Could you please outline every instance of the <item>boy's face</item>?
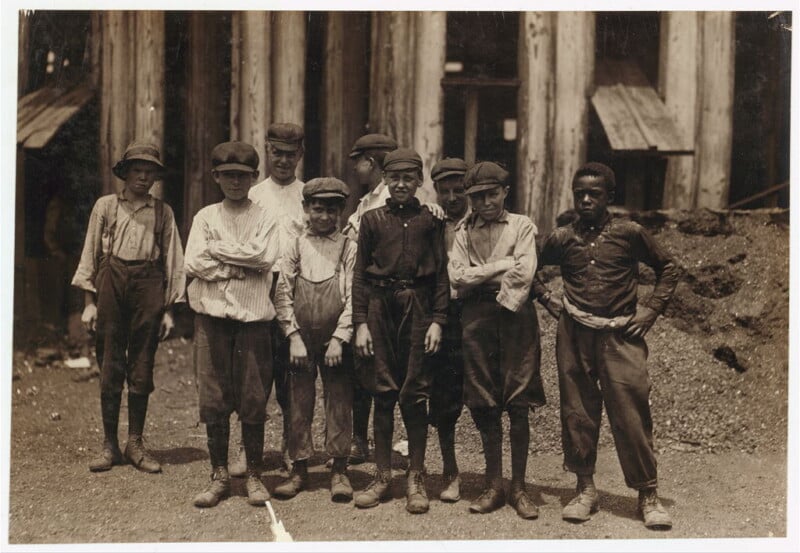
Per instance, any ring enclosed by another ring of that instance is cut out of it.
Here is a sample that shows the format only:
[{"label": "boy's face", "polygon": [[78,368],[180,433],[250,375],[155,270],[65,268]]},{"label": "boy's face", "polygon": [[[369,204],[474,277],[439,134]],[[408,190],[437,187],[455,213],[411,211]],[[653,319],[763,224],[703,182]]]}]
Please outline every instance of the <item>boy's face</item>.
[{"label": "boy's face", "polygon": [[343,209],[343,202],[329,201],[311,199],[307,201],[303,201],[304,210],[308,217],[310,227],[315,234],[324,235],[328,235],[335,231]]},{"label": "boy's face", "polygon": [[470,195],[473,210],[477,212],[482,219],[488,222],[496,221],[504,211],[504,202],[509,192],[509,188],[498,184],[496,187]]},{"label": "boy's face", "polygon": [[226,199],[233,201],[241,201],[247,198],[250,188],[255,180],[257,173],[244,171],[233,170],[229,171],[213,171],[213,178],[220,187],[222,192]]},{"label": "boy's face", "polygon": [[359,154],[354,162],[353,168],[356,179],[359,185],[367,187],[371,184],[373,169],[376,163],[373,158],[365,154]]},{"label": "boy's face", "polygon": [[151,162],[142,160],[135,160],[129,163],[125,177],[125,187],[135,195],[140,196],[147,194],[160,173],[160,168],[155,164]]},{"label": "boy's face", "polygon": [[268,151],[271,178],[281,184],[290,184],[295,178],[295,173],[298,164],[303,155],[303,150],[300,146],[294,150],[290,151],[277,148],[269,144]]},{"label": "boy's face", "polygon": [[389,190],[390,196],[397,202],[402,204],[407,203],[415,196],[417,189],[422,183],[420,172],[414,169],[407,169],[409,170],[384,171],[384,179]]},{"label": "boy's face", "polygon": [[607,209],[608,204],[613,200],[613,193],[609,193],[603,178],[598,176],[591,175],[587,175],[578,178],[573,185],[573,191],[574,207],[580,218],[585,221],[597,221],[603,216]]},{"label": "boy's face", "polygon": [[458,175],[454,175],[444,178],[436,182],[437,200],[440,206],[444,208],[448,216],[452,219],[457,219],[465,214],[467,206],[467,198],[463,182],[463,177]]}]

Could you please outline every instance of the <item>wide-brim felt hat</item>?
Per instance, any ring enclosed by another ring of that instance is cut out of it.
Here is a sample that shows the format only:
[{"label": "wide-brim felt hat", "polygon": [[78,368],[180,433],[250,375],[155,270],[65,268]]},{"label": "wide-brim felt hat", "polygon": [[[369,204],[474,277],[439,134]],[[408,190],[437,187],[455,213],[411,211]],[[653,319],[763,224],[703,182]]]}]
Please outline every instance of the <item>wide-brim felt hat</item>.
[{"label": "wide-brim felt hat", "polygon": [[134,161],[146,161],[155,164],[162,173],[166,169],[160,157],[160,152],[156,146],[150,143],[138,142],[134,142],[129,144],[122,158],[113,166],[112,171],[114,175],[123,180],[126,178],[128,164]]}]

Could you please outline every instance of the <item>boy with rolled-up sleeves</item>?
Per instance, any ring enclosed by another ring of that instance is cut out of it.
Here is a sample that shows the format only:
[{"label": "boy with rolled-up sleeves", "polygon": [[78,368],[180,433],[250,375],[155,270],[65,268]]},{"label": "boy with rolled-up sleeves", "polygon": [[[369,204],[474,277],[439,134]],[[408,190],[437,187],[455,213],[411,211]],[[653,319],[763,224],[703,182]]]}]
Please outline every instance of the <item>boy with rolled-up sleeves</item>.
[{"label": "boy with rolled-up sleeves", "polygon": [[509,415],[512,476],[508,500],[521,518],[530,519],[538,518],[538,509],[524,489],[530,436],[529,411],[545,402],[540,373],[540,350],[538,320],[529,296],[531,284],[536,270],[535,226],[528,217],[508,212],[503,205],[509,192],[507,171],[493,162],[479,162],[468,171],[464,180],[473,210],[456,234],[448,265],[449,281],[462,300],[462,344],[464,363],[464,403],[469,408],[482,440],[486,465],[485,490],[468,508],[472,513],[489,513],[506,503],[502,480],[502,412]]},{"label": "boy with rolled-up sleeves", "polygon": [[263,507],[270,496],[260,479],[267,402],[272,384],[272,351],[270,339],[275,310],[269,296],[272,279],[271,269],[279,254],[279,241],[276,222],[263,209],[248,198],[248,192],[258,174],[259,157],[252,145],[241,142],[224,142],[212,150],[212,175],[225,196],[222,202],[206,206],[195,215],[187,243],[185,268],[188,275],[195,278],[188,288],[189,303],[195,314],[194,359],[199,395],[200,421],[206,424],[212,473],[209,487],[193,499],[195,507],[213,507],[230,493],[230,478],[227,466],[231,413],[236,412],[239,417],[246,458],[248,504]]}]

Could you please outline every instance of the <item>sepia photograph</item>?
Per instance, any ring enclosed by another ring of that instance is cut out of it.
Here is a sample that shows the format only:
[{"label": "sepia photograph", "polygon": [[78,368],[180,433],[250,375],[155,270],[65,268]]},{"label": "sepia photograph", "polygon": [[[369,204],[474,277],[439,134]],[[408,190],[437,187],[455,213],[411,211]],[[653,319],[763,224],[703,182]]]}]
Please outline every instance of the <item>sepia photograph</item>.
[{"label": "sepia photograph", "polygon": [[2,247],[5,323],[1,384],[0,531],[4,551],[240,551],[373,550],[656,551],[797,551],[800,547],[797,483],[797,361],[790,346],[790,163],[796,156],[792,85],[793,11],[760,6],[720,8],[547,5],[449,5],[315,6],[263,3],[81,5],[57,3],[3,6],[3,168],[8,181],[2,203],[13,232]]}]

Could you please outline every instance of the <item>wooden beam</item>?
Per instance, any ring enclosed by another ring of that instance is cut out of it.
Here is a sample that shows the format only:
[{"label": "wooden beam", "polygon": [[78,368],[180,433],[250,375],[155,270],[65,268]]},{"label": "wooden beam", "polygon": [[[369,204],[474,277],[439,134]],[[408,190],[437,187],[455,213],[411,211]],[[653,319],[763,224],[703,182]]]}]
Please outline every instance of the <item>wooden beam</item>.
[{"label": "wooden beam", "polygon": [[479,93],[477,89],[469,89],[465,90],[464,139],[464,159],[469,166],[476,162],[476,156],[479,110]]},{"label": "wooden beam", "polygon": [[90,41],[88,46],[89,50],[89,58],[91,66],[90,73],[90,83],[93,88],[99,89],[101,85],[102,71],[102,16],[100,11],[92,11],[90,14]]},{"label": "wooden beam", "polygon": [[[664,12],[661,16],[661,38],[659,68],[659,92],[678,129],[683,133],[686,140],[694,147],[698,104],[699,60],[698,54],[699,44],[699,22],[702,16],[697,12],[681,11],[679,12]],[[662,208],[690,209],[696,204],[696,185],[694,172],[695,156],[670,157],[667,163]]]},{"label": "wooden beam", "polygon": [[18,13],[18,53],[17,76],[17,89],[18,97],[24,96],[27,91],[29,77],[30,43],[31,26],[30,22],[33,12],[29,10],[20,10]]},{"label": "wooden beam", "polygon": [[[136,96],[135,127],[134,136],[135,140],[153,143],[163,155],[165,94],[165,23],[163,11],[134,11],[135,31],[133,37],[136,59],[135,68]],[[163,199],[163,182],[157,180],[149,192],[154,196]]]},{"label": "wooden beam", "polygon": [[553,128],[554,104],[554,14],[547,12],[524,12],[519,15],[518,72],[520,83],[517,104],[517,166],[519,189],[516,195],[517,211],[531,217],[541,232],[547,232],[554,224],[547,216],[546,191],[552,175],[552,157],[551,144]]},{"label": "wooden beam", "polygon": [[727,205],[730,182],[730,167],[732,144],[732,120],[734,85],[735,37],[735,14],[731,12],[704,12],[701,16],[702,40],[701,44],[700,97],[696,163],[697,197],[696,207],[723,208]]},{"label": "wooden beam", "polygon": [[[272,68],[270,81],[272,86],[272,122],[290,122],[304,127],[305,103],[306,41],[306,12],[272,12]],[[298,177],[303,177],[302,159],[297,168]]]}]

